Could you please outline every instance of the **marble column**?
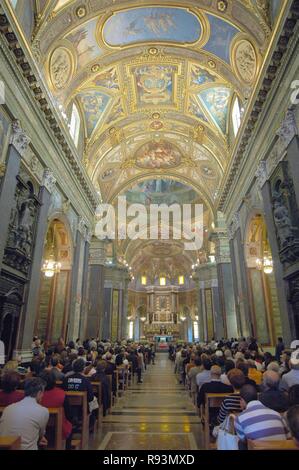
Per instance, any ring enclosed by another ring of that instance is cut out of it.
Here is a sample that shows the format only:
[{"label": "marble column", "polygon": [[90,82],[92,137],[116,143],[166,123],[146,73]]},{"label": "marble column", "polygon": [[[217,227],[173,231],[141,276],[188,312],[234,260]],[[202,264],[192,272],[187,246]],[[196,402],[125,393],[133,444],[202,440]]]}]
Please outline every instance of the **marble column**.
[{"label": "marble column", "polygon": [[101,335],[102,339],[111,339],[111,325],[112,319],[113,297],[113,286],[111,281],[106,280],[105,282],[104,293],[104,301],[103,322],[101,331],[102,333]]},{"label": "marble column", "polygon": [[71,278],[70,301],[68,328],[68,335],[67,333],[68,340],[76,341],[79,336],[80,326],[80,321],[82,302],[84,270],[86,269],[85,256],[85,247],[88,228],[88,225],[83,218],[80,218],[76,235]]},{"label": "marble column", "polygon": [[236,337],[238,336],[238,328],[234,294],[232,268],[230,254],[230,250],[229,241],[226,229],[220,228],[215,230],[215,232],[210,235],[210,240],[215,243],[216,254],[217,272],[221,315],[217,315],[217,327],[216,325],[217,336]]},{"label": "marble column", "polygon": [[39,199],[41,203],[37,221],[37,228],[33,256],[32,260],[30,280],[27,289],[27,293],[21,315],[18,336],[16,344],[17,349],[16,353],[21,354],[24,361],[31,358],[31,346],[39,300],[39,292],[41,280],[41,270],[43,262],[44,246],[48,228],[48,214],[51,202],[51,196],[55,188],[56,180],[50,169],[45,169],[42,183],[39,194]]},{"label": "marble column", "polygon": [[89,300],[88,304],[86,324],[85,337],[101,337],[101,330],[104,316],[104,291],[105,251],[105,242],[93,237],[91,241],[90,249],[89,268],[89,286],[88,290],[89,294],[88,296]]},{"label": "marble column", "polygon": [[3,257],[7,239],[8,229],[10,221],[11,209],[13,206],[14,199],[17,182],[16,178],[19,172],[22,156],[29,146],[30,140],[21,127],[19,121],[14,121],[12,124],[12,135],[8,151],[5,167],[1,170],[3,175],[0,181],[0,209],[1,219],[0,242],[0,271],[2,268]]},{"label": "marble column", "polygon": [[123,295],[122,308],[121,326],[120,335],[121,339],[127,339],[128,323],[127,317],[128,315],[128,286],[130,281],[126,278],[124,285]]},{"label": "marble column", "polygon": [[234,220],[229,231],[230,241],[230,253],[232,265],[232,270],[234,293],[237,316],[237,323],[239,336],[247,337],[253,334],[253,327],[250,309],[250,294],[247,275],[247,268],[245,256],[245,250],[240,227],[240,217],[238,212],[234,217]]},{"label": "marble column", "polygon": [[84,244],[84,262],[83,269],[82,290],[82,294],[81,311],[80,318],[79,335],[80,339],[84,338],[86,329],[87,314],[88,306],[88,284],[89,264],[90,242],[90,234],[88,234],[87,238]]}]

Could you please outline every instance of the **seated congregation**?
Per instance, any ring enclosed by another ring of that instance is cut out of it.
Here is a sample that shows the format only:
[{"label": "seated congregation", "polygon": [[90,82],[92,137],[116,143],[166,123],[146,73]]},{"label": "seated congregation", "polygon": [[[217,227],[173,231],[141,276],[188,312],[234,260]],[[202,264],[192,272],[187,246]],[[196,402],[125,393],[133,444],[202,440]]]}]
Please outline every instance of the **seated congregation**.
[{"label": "seated congregation", "polygon": [[[7,436],[15,436],[20,450],[57,449],[88,449],[90,435],[95,434],[101,425],[102,417],[108,414],[120,395],[124,393],[133,381],[136,375],[138,385],[142,383],[142,374],[148,364],[154,361],[154,352],[150,345],[143,346],[132,343],[116,344],[112,348],[110,343],[87,339],[82,346],[79,340],[75,343],[71,341],[66,347],[61,339],[55,345],[48,347],[35,337],[32,346],[32,360],[30,364],[21,364],[21,359],[8,361],[1,371],[0,403],[0,448],[15,449],[15,441],[12,441],[11,447],[7,444]],[[5,440],[2,447],[1,439]]]},{"label": "seated congregation", "polygon": [[185,385],[199,414],[203,427],[205,449],[234,450],[243,450],[257,447],[264,449],[270,448],[285,449],[299,449],[299,350],[286,350],[280,337],[274,357],[269,351],[264,353],[253,338],[237,340],[238,339],[215,341],[207,344],[187,345],[174,345],[170,348],[169,357],[175,364],[175,372],[180,383]]}]

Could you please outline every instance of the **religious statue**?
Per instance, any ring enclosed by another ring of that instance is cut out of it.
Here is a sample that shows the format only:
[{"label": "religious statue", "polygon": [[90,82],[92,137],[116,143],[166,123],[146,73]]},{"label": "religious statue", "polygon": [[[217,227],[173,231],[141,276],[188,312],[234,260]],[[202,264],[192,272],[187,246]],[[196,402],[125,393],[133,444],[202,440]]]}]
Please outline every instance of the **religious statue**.
[{"label": "religious statue", "polygon": [[18,244],[19,248],[23,250],[27,255],[30,255],[32,243],[32,231],[35,215],[35,207],[32,198],[29,198],[23,202],[21,206],[19,224],[19,235]]},{"label": "religious statue", "polygon": [[293,229],[288,209],[279,199],[275,199],[273,209],[273,215],[280,243],[280,247],[282,248],[287,245],[294,240],[294,236]]}]

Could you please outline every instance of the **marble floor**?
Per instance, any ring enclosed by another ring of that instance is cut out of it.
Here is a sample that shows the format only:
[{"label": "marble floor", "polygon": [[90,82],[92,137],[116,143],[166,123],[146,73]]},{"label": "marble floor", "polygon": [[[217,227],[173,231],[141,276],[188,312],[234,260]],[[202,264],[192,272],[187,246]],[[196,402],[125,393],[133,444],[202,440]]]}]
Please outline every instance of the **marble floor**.
[{"label": "marble floor", "polygon": [[144,374],[142,384],[133,383],[129,390],[125,392],[123,397],[119,398],[111,413],[103,419],[103,424],[97,433],[90,442],[90,449],[107,450],[195,450],[203,448],[203,436],[201,424],[188,394],[183,386],[179,384],[173,371],[174,366],[166,353],[158,353],[156,357],[156,364],[150,366]]}]

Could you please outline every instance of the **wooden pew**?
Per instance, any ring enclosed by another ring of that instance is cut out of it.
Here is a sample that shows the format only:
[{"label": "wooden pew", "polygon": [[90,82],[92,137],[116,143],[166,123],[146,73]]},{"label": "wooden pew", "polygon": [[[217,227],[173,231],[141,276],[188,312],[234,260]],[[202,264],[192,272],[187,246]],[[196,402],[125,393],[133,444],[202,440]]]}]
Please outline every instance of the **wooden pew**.
[{"label": "wooden pew", "polygon": [[119,396],[119,376],[118,369],[114,370],[114,377],[116,385],[116,389],[115,396],[116,397],[114,401],[116,402]]},{"label": "wooden pew", "polygon": [[208,450],[211,448],[215,448],[215,446],[211,446],[210,441],[210,425],[209,427],[210,419],[209,412],[210,408],[220,408],[223,401],[227,396],[232,395],[230,394],[205,394],[204,419],[204,439],[205,449]]},{"label": "wooden pew", "polygon": [[98,401],[99,407],[98,411],[96,425],[97,423],[97,428],[98,430],[102,422],[103,414],[102,394],[102,387],[101,382],[91,382],[92,388],[93,388],[93,392],[96,397]]},{"label": "wooden pew", "polygon": [[[127,368],[125,367],[118,367],[115,372],[116,374],[118,387],[117,388],[118,392],[118,396],[121,396],[127,389]],[[120,386],[121,384],[121,388]]]},{"label": "wooden pew", "polygon": [[89,413],[87,399],[87,392],[66,392],[66,397],[69,403],[70,407],[76,407],[81,409],[81,415],[82,417],[81,422],[80,445],[81,450],[87,447],[88,443],[89,435]]},{"label": "wooden pew", "polygon": [[299,448],[298,448],[293,440],[272,441],[254,440],[247,440],[248,450],[274,450],[272,451],[278,450],[276,451],[285,450],[285,451],[292,450],[299,450]]},{"label": "wooden pew", "polygon": [[1,437],[0,438],[0,450],[20,450],[21,448],[21,437],[12,436],[12,437],[7,436],[3,436]]},{"label": "wooden pew", "polygon": [[111,411],[111,407],[115,404],[116,400],[116,398],[114,396],[112,384],[113,379],[112,375],[107,375],[108,383],[109,381],[110,398],[110,409],[109,407],[108,413],[112,412]]},{"label": "wooden pew", "polygon": [[[56,450],[62,450],[64,447],[62,432],[62,417],[63,415],[62,408],[48,408],[49,414],[49,419],[46,430],[46,436],[49,441],[50,434],[53,435],[54,433],[54,443],[53,447],[47,447],[47,449]],[[1,405],[0,410],[0,417],[2,416],[3,412],[6,407]]]},{"label": "wooden pew", "polygon": [[51,438],[54,434],[54,445],[46,448],[49,450],[62,450],[66,447],[63,441],[62,429],[63,413],[63,408],[48,408],[49,414],[49,419],[46,430],[46,437],[51,443]]}]

